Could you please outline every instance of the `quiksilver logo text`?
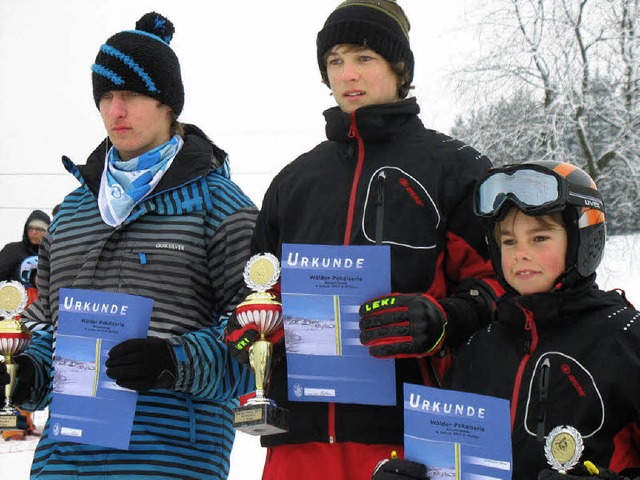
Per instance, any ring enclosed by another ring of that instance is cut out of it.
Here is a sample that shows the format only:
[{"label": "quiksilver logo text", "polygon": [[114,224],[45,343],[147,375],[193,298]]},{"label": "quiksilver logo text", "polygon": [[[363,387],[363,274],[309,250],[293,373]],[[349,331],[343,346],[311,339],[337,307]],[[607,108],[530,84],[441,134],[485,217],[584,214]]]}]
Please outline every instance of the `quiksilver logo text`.
[{"label": "quiksilver logo text", "polygon": [[155,246],[156,249],[166,249],[183,251],[185,250],[185,246],[181,244],[169,243],[157,243]]}]

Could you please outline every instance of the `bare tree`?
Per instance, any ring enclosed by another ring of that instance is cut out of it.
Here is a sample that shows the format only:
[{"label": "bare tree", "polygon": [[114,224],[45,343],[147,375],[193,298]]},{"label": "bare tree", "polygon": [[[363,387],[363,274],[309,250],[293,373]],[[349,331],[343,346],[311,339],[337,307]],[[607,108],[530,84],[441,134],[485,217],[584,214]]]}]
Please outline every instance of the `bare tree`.
[{"label": "bare tree", "polygon": [[611,206],[610,224],[620,230],[640,230],[640,219],[632,221],[624,210],[640,199],[640,39],[639,34],[640,0],[478,0],[477,5],[478,36],[484,49],[455,75],[458,89],[477,106],[467,117],[459,119],[454,128],[456,135],[469,141],[491,156],[497,164],[515,160],[509,151],[520,156],[519,162],[533,158],[567,160],[585,169],[599,184]]}]

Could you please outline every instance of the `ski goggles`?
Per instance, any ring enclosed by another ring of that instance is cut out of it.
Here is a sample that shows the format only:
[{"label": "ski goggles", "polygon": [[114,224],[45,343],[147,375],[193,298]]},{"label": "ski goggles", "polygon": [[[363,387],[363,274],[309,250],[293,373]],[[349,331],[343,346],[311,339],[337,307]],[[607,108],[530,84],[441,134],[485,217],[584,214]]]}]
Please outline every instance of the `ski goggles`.
[{"label": "ski goggles", "polygon": [[521,164],[492,169],[489,173],[476,187],[474,198],[474,213],[482,218],[495,219],[502,213],[502,206],[508,201],[515,205],[521,211],[530,215],[539,215],[561,211],[565,208],[567,204],[593,208],[604,211],[602,198],[596,189],[574,185],[570,186],[565,178],[549,168],[533,164]]}]

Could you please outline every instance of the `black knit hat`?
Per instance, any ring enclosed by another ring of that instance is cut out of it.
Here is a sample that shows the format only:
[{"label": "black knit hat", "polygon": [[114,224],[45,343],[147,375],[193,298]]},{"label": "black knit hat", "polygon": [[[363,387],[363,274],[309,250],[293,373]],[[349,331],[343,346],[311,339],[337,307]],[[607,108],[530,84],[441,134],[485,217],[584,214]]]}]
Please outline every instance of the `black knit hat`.
[{"label": "black knit hat", "polygon": [[134,30],[120,32],[112,36],[101,47],[91,68],[94,99],[97,107],[104,92],[127,90],[155,98],[171,108],[177,117],[181,113],[184,103],[184,91],[178,58],[169,45],[175,31],[172,22],[165,17],[155,12],[149,12],[137,21]]},{"label": "black knit hat", "polygon": [[346,0],[339,5],[329,16],[317,37],[317,59],[323,80],[328,85],[327,69],[323,57],[327,51],[337,44],[348,44],[365,45],[378,53],[391,63],[395,63],[401,61],[405,62],[405,70],[408,85],[413,80],[414,58],[410,48],[409,37],[410,23],[401,7],[393,0]]}]

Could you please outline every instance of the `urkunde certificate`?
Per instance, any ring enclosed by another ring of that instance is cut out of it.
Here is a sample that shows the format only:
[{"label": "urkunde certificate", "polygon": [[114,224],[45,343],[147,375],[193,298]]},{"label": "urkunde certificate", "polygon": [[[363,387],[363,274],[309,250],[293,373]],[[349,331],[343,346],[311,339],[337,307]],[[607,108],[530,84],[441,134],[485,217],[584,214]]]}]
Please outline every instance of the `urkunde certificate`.
[{"label": "urkunde certificate", "polygon": [[54,363],[54,375],[52,399],[50,410],[51,433],[57,440],[96,445],[127,450],[129,445],[138,394],[134,391],[119,387],[106,374],[105,364],[110,348],[129,338],[146,338],[154,300],[144,297],[112,292],[64,288],[60,290],[59,312]]},{"label": "urkunde certificate", "polygon": [[345,246],[298,244],[283,244],[281,267],[281,290],[285,335],[288,387],[288,398],[293,401],[331,402],[381,405],[396,405],[395,368],[394,360],[373,358],[359,340],[359,306],[372,298],[390,293],[390,250],[388,246]]},{"label": "urkunde certificate", "polygon": [[404,392],[405,458],[425,464],[428,469],[427,475],[430,480],[447,479],[490,479],[511,480],[512,466],[509,401],[499,398],[463,392],[409,384],[404,383]]}]

